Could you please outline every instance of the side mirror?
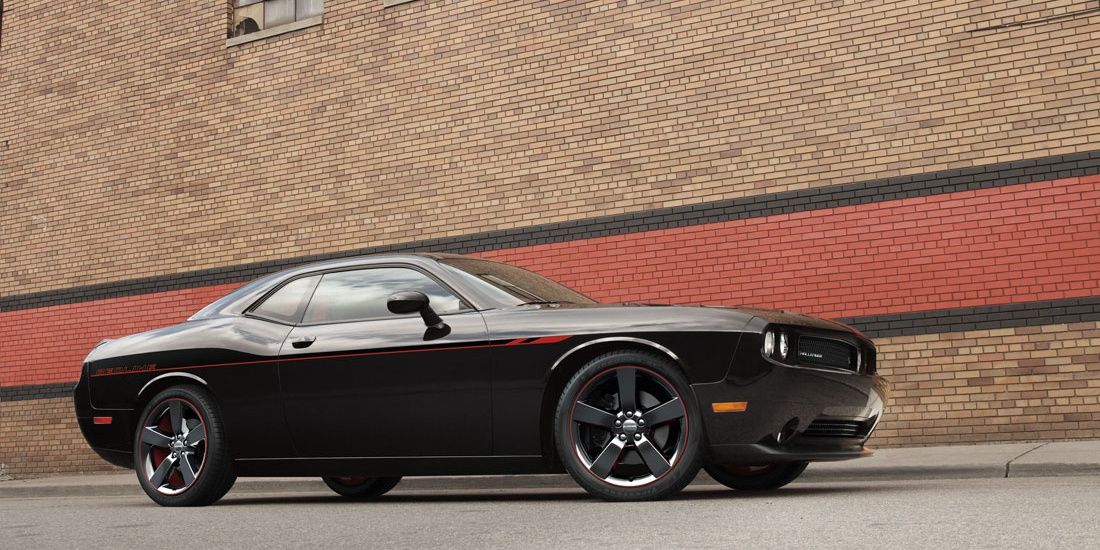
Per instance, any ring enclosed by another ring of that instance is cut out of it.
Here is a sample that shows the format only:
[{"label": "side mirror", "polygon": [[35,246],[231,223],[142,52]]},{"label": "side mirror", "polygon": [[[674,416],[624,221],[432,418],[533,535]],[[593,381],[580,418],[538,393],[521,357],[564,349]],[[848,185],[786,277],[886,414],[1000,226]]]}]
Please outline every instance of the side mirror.
[{"label": "side mirror", "polygon": [[419,312],[426,326],[431,329],[441,329],[446,326],[437,313],[433,310],[429,304],[429,299],[424,293],[417,291],[403,291],[392,294],[388,299],[387,307],[390,312],[397,314],[407,314]]}]

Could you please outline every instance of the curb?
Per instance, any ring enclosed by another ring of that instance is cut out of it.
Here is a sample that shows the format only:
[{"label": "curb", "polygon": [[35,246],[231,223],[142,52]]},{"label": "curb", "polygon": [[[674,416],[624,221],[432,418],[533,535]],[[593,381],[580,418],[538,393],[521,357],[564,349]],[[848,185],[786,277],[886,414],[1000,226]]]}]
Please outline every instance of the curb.
[{"label": "curb", "polygon": [[1029,463],[1023,464],[1012,463],[1008,465],[1005,477],[1017,478],[1022,477],[1057,477],[1091,475],[1100,475],[1100,463],[1083,463],[1079,464],[1065,463],[1045,463],[1033,464]]},{"label": "curb", "polygon": [[925,466],[869,467],[846,469],[813,470],[812,465],[799,479],[799,481],[815,482],[846,481],[858,481],[862,480],[875,481],[941,479],[1005,478],[1006,470],[1005,465]]},{"label": "curb", "polygon": [[[818,470],[808,469],[799,481],[805,483],[849,482],[854,481],[896,481],[942,479],[992,479],[1012,477],[1048,477],[1100,475],[1100,464],[1092,463],[1077,464],[1048,463],[1044,464],[1012,464],[1000,465],[892,467],[833,468]],[[403,480],[397,490],[403,491],[498,491],[505,490],[580,489],[567,474],[547,475],[410,477]],[[0,499],[21,498],[142,496],[143,492],[131,476],[117,476],[117,481],[113,479],[106,483],[61,484],[40,480],[17,481],[0,483]],[[328,488],[317,478],[246,478],[238,481],[231,494],[286,493],[329,493]],[[713,487],[719,484],[702,472],[691,486],[698,487]]]},{"label": "curb", "polygon": [[[87,497],[104,497],[145,496],[136,479],[128,479],[128,483],[57,485],[44,485],[9,486],[15,483],[0,484],[0,499],[15,498]],[[260,480],[236,483],[230,492],[235,493],[300,492],[327,491],[327,487],[319,480]]]},{"label": "curb", "polygon": [[[567,474],[548,475],[417,477],[404,478],[397,489],[405,491],[456,491],[579,488]],[[109,483],[62,484],[54,483],[43,484],[33,480],[0,484],[0,498],[88,497],[143,496],[143,492],[132,476],[120,476],[116,483],[114,479]],[[318,478],[242,478],[231,489],[231,494],[330,492],[327,486]],[[709,477],[702,475],[694,484],[716,484]]]}]

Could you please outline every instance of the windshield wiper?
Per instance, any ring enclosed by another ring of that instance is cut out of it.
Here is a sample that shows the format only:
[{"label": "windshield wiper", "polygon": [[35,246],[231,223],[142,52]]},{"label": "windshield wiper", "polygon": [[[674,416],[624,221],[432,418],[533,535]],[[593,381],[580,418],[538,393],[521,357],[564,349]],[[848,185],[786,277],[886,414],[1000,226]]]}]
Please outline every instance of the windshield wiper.
[{"label": "windshield wiper", "polygon": [[535,300],[533,301],[522,302],[522,303],[518,305],[538,305],[561,304],[573,304],[573,302],[566,301],[560,300]]}]

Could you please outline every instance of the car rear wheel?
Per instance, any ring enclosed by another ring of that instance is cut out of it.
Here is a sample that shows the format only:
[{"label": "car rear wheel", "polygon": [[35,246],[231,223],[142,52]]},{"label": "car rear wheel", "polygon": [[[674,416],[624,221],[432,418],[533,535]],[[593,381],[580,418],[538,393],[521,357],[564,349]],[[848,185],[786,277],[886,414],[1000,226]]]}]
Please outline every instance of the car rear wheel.
[{"label": "car rear wheel", "polygon": [[790,483],[799,477],[807,467],[808,462],[793,462],[789,463],[777,463],[758,465],[722,465],[710,464],[705,466],[706,472],[717,481],[730,488],[738,490],[771,490],[780,488]]},{"label": "car rear wheel", "polygon": [[354,476],[345,476],[341,477],[322,477],[328,487],[341,496],[354,499],[369,499],[379,497],[393,489],[400,481],[402,477],[376,477]]},{"label": "car rear wheel", "polygon": [[135,469],[142,488],[151,499],[162,506],[203,506],[215,502],[227,493],[235,481],[221,418],[213,398],[206,390],[196,386],[180,386],[165,390],[156,395],[143,410],[134,438]]},{"label": "car rear wheel", "polygon": [[666,359],[655,354],[638,351],[618,351],[599,356],[582,367],[567,384],[557,406],[555,422],[555,440],[561,460],[572,477],[593,496],[614,501],[655,500],[675,494],[694,479],[700,467],[700,431],[696,421],[696,406],[686,378],[676,366]]}]

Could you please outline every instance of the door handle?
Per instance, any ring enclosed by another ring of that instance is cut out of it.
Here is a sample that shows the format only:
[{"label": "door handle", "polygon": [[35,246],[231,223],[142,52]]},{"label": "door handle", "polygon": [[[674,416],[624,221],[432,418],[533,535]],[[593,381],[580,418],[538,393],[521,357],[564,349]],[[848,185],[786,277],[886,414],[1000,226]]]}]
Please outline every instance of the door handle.
[{"label": "door handle", "polygon": [[307,348],[314,343],[316,339],[315,337],[304,336],[292,341],[292,347],[299,349]]}]

